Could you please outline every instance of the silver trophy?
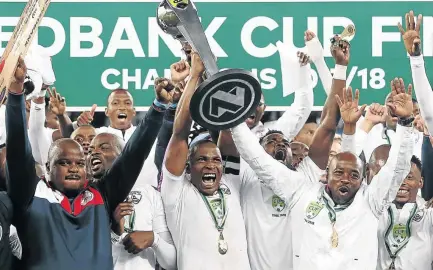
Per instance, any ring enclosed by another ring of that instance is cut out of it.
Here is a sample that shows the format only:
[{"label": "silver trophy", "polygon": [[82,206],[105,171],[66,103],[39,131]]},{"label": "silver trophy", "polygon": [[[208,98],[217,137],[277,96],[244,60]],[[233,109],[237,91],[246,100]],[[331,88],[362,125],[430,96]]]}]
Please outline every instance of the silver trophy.
[{"label": "silver trophy", "polygon": [[218,130],[227,129],[237,125],[249,117],[260,101],[261,95],[261,88],[259,82],[251,72],[241,69],[227,69],[223,71],[219,71],[216,58],[211,49],[198,16],[197,10],[193,2],[189,0],[164,0],[159,5],[157,11],[157,18],[158,24],[162,30],[183,44],[187,43],[200,55],[206,70],[206,79],[197,89],[191,101],[190,111],[193,120],[202,126],[209,129]]}]

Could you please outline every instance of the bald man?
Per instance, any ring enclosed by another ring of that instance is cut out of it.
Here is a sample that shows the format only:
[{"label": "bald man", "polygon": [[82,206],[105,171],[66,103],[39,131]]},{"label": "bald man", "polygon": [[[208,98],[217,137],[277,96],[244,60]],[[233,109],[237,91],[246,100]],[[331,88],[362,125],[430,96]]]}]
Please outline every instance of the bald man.
[{"label": "bald man", "polygon": [[[19,80],[9,92],[6,113],[6,126],[8,130],[6,143],[8,147],[7,156],[7,166],[10,196],[14,207],[14,224],[17,228],[18,234],[22,242],[22,259],[17,269],[28,270],[52,270],[57,269],[68,270],[85,269],[113,270],[113,265],[110,238],[110,217],[117,205],[125,199],[134,184],[157,136],[158,128],[161,124],[163,113],[160,109],[152,107],[138,126],[119,158],[113,164],[111,170],[104,174],[103,181],[96,183],[89,183],[86,177],[86,162],[82,147],[73,139],[61,139],[54,142],[49,152],[47,167],[48,181],[41,180],[36,176],[32,154],[25,126],[25,108],[23,92],[23,86],[18,84]],[[27,68],[21,62],[18,70]]]}]

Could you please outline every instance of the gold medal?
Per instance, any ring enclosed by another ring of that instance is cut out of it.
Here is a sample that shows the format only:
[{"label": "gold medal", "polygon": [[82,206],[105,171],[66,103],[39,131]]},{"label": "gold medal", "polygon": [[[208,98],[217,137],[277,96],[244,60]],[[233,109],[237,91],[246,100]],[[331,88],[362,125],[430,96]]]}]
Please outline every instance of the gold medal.
[{"label": "gold medal", "polygon": [[332,229],[331,244],[332,248],[337,248],[338,246],[338,236],[337,232],[335,228],[335,223],[332,223]]},{"label": "gold medal", "polygon": [[223,255],[227,253],[228,249],[228,245],[223,236],[222,232],[220,232],[220,236],[218,242],[218,249],[220,254]]}]

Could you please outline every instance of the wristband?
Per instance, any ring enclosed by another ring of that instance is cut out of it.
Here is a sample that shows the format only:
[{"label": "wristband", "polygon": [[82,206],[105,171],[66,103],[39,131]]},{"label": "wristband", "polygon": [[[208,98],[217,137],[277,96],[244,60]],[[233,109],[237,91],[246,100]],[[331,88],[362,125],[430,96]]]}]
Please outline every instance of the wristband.
[{"label": "wristband", "polygon": [[165,109],[164,110],[169,108],[169,104],[166,104],[159,102],[156,98],[153,103],[155,106],[161,109]]},{"label": "wristband", "polygon": [[402,126],[408,127],[412,127],[413,125],[414,119],[416,119],[412,116],[408,116],[410,117],[400,118],[398,120],[398,124]]},{"label": "wristband", "polygon": [[176,110],[177,106],[177,103],[175,103],[171,104],[168,108],[174,110]]},{"label": "wristband", "polygon": [[344,66],[336,64],[334,70],[333,78],[339,80],[346,80],[346,78],[347,66]]}]

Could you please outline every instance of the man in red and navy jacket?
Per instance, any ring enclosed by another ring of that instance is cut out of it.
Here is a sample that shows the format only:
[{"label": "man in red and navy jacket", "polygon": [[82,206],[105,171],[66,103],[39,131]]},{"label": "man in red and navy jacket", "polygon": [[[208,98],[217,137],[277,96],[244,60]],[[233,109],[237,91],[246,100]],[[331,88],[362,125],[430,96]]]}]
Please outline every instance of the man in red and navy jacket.
[{"label": "man in red and navy jacket", "polygon": [[9,89],[8,102],[6,106],[7,150],[7,175],[9,194],[14,209],[13,223],[16,227],[22,243],[22,258],[19,270],[113,270],[110,234],[110,217],[117,205],[125,199],[133,186],[150,151],[160,128],[164,112],[163,104],[168,103],[159,92],[152,107],[138,126],[121,154],[115,161],[112,167],[98,183],[90,184],[86,178],[86,165],[84,153],[80,145],[71,139],[61,139],[53,143],[49,152],[47,167],[48,180],[40,180],[36,175],[34,162],[27,134],[23,86],[26,69],[24,61],[20,59],[14,80]]}]

